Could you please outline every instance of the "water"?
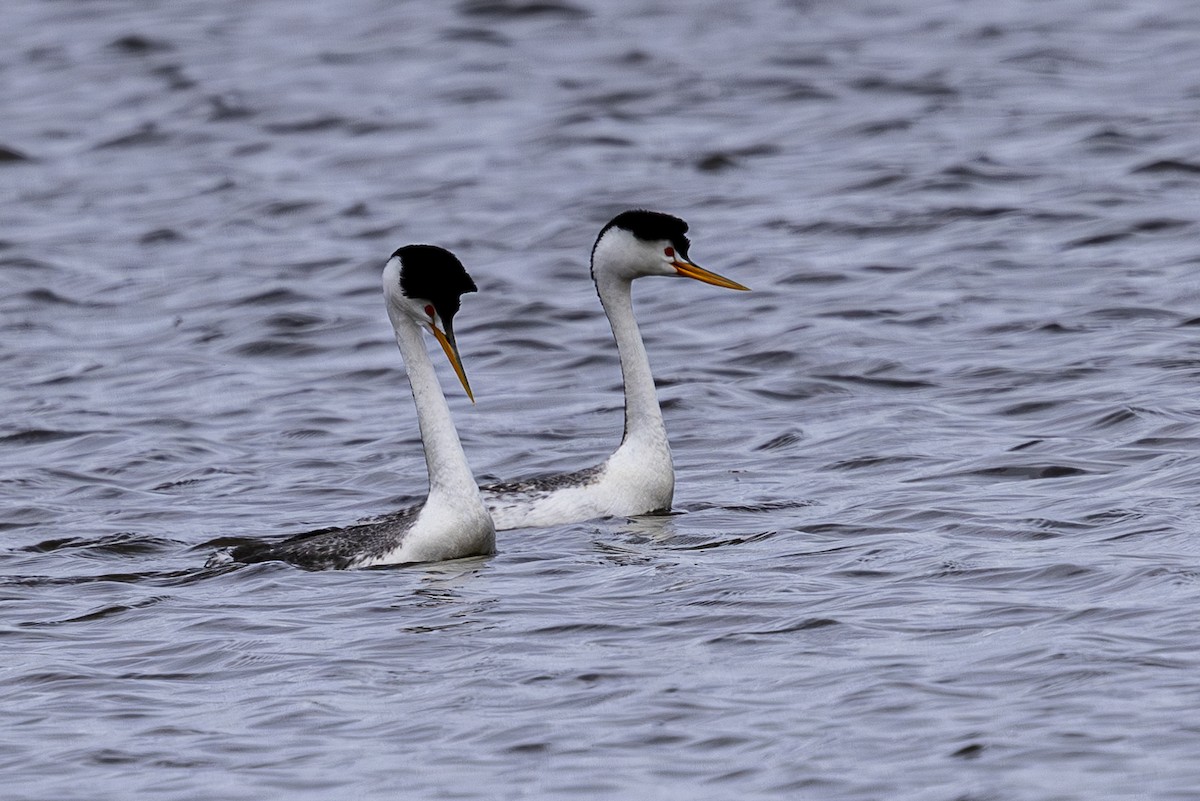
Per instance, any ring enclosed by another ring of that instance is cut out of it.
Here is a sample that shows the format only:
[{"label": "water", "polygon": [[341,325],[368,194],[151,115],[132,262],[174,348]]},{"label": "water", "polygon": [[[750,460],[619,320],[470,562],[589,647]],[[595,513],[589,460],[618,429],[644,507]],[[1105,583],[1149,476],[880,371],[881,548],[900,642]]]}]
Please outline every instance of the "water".
[{"label": "water", "polygon": [[[463,798],[1192,799],[1200,785],[1200,659],[1199,481],[1200,171],[1200,12],[1192,2],[598,2],[90,2],[8,3],[0,65],[0,530],[0,766],[8,799]],[[442,372],[467,453],[483,481],[587,466],[614,447],[621,424],[618,362],[585,269],[592,238],[613,212],[640,204],[686,217],[697,262],[753,287],[752,295],[648,278],[634,289],[676,454],[678,515],[501,534],[497,556],[414,568],[312,574],[274,563],[221,572],[201,569],[216,537],[280,535],[391,510],[425,491],[414,414],[377,285],[384,257],[406,241],[434,241],[458,252],[482,290],[466,299],[457,332],[478,407]]]}]

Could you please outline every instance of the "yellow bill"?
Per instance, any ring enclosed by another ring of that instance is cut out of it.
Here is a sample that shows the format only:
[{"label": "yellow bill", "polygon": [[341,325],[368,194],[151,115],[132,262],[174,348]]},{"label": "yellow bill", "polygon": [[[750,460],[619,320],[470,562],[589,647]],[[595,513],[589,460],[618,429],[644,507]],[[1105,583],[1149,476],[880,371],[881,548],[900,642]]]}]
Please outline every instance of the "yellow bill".
[{"label": "yellow bill", "polygon": [[680,275],[713,285],[725,288],[744,291],[750,291],[748,287],[700,267],[690,262],[677,258],[672,264]]},{"label": "yellow bill", "polygon": [[474,403],[474,397],[467,378],[463,369],[455,340],[452,333],[444,333],[434,325],[430,325],[431,331],[442,347],[456,374],[470,399]]}]

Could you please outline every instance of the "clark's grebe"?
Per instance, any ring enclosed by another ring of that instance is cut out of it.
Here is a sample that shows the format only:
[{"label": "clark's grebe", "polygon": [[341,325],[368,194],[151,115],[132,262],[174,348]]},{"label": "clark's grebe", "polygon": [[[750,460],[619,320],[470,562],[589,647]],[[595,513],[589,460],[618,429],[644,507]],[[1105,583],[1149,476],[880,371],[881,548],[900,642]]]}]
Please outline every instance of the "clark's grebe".
[{"label": "clark's grebe", "polygon": [[576,472],[483,486],[483,497],[498,530],[556,525],[607,516],[628,516],[669,510],[673,499],[674,475],[670,448],[645,347],[632,310],[631,281],[644,276],[686,277],[725,288],[748,290],[745,286],[694,265],[688,258],[687,222],[665,213],[635,209],[618,215],[601,229],[591,253],[591,274],[615,338],[623,377],[625,401],[624,435],[618,449],[602,464]]},{"label": "clark's grebe", "polygon": [[411,385],[429,476],[429,492],[424,504],[346,527],[324,529],[290,537],[281,541],[244,544],[213,556],[208,564],[282,560],[310,569],[360,568],[376,565],[437,561],[493,552],[495,548],[494,528],[468,464],[420,332],[427,329],[440,344],[469,397],[473,397],[460,360],[452,324],[463,294],[476,291],[476,286],[458,259],[448,251],[432,245],[408,245],[393,252],[382,273],[387,310]]}]

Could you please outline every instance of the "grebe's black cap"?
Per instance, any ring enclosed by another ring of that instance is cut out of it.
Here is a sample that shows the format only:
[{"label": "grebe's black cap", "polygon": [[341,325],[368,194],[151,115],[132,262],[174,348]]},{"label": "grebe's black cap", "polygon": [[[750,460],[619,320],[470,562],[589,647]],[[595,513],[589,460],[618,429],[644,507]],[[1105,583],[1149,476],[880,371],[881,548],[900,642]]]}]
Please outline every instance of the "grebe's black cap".
[{"label": "grebe's black cap", "polygon": [[463,294],[477,291],[476,285],[458,258],[443,248],[431,245],[415,244],[399,248],[391,255],[400,259],[400,289],[406,297],[429,300],[449,332],[451,328],[451,322],[460,307],[460,299]]}]

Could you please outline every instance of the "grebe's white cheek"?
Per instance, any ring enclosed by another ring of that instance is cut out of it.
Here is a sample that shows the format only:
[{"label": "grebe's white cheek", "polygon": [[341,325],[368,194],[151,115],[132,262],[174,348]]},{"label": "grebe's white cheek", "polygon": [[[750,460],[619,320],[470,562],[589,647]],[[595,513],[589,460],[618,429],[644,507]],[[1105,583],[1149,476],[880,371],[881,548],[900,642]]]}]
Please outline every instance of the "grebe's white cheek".
[{"label": "grebe's white cheek", "polygon": [[397,296],[395,300],[397,308],[420,327],[427,327],[432,323],[438,322],[436,312],[432,315],[426,310],[432,308],[432,304],[427,299],[406,297],[401,294]]},{"label": "grebe's white cheek", "polygon": [[661,268],[658,274],[671,277],[682,277],[675,265],[679,261],[678,257],[668,257],[664,255],[660,263]]}]

